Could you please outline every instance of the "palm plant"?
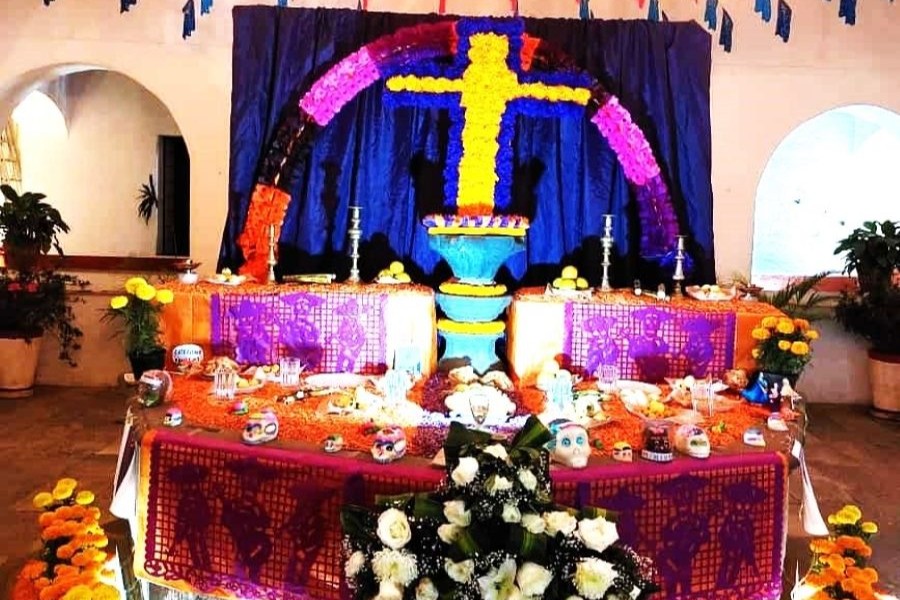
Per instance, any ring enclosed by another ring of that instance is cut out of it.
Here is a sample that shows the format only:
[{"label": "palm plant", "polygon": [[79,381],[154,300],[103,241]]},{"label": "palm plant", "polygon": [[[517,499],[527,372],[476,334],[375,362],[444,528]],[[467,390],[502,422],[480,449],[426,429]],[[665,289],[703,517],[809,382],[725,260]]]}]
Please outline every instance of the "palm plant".
[{"label": "palm plant", "polygon": [[152,174],[149,177],[149,183],[141,186],[138,196],[139,203],[138,208],[139,217],[144,220],[145,224],[149,224],[154,209],[158,208],[158,198]]},{"label": "palm plant", "polygon": [[[759,294],[759,299],[777,308],[792,318],[802,318],[810,321],[820,319],[826,315],[820,309],[822,304],[828,300],[828,296],[815,290],[826,277],[831,275],[831,271],[825,271],[814,275],[792,278],[781,289],[770,292],[763,292]],[[749,288],[749,280],[741,274],[735,274],[734,283]]]}]

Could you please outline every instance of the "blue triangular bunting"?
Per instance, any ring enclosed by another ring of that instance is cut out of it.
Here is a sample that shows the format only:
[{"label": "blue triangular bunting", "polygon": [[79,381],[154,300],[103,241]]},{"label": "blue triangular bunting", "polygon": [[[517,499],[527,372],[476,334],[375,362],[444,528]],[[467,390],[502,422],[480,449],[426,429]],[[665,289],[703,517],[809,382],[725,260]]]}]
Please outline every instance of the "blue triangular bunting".
[{"label": "blue triangular bunting", "polygon": [[771,20],[772,13],[771,8],[771,0],[755,0],[755,6],[754,11],[760,14],[763,21],[768,22]]},{"label": "blue triangular bunting", "polygon": [[856,21],[856,0],[840,0],[839,16],[844,19],[845,24],[851,25],[855,25]]},{"label": "blue triangular bunting", "polygon": [[281,7],[286,7],[287,5],[287,0],[278,0],[278,6]]},{"label": "blue triangular bunting", "polygon": [[710,30],[716,30],[717,26],[717,16],[718,0],[707,0],[706,5],[704,19]]},{"label": "blue triangular bunting", "polygon": [[589,0],[579,0],[579,17],[584,20],[587,20],[591,18],[591,13],[590,9]]},{"label": "blue triangular bunting", "polygon": [[776,35],[782,38],[785,43],[789,41],[791,29],[792,10],[785,0],[778,0],[778,15],[776,25]]},{"label": "blue triangular bunting", "polygon": [[723,8],[722,15],[722,26],[720,31],[719,42],[726,52],[731,53],[732,47],[733,21],[728,11]]},{"label": "blue triangular bunting", "polygon": [[213,6],[213,0],[201,0],[201,15],[209,14]]},{"label": "blue triangular bunting", "polygon": [[661,14],[662,22],[669,22],[670,20],[666,12],[665,11],[661,11]]},{"label": "blue triangular bunting", "polygon": [[660,15],[659,0],[650,0],[649,4],[648,13],[648,20],[656,22],[660,21]]},{"label": "blue triangular bunting", "polygon": [[182,36],[184,40],[191,35],[196,29],[195,6],[194,0],[187,0],[186,4],[183,7],[183,15],[184,15]]},{"label": "blue triangular bunting", "polygon": [[137,5],[137,0],[120,0],[120,13],[128,12],[131,7]]}]

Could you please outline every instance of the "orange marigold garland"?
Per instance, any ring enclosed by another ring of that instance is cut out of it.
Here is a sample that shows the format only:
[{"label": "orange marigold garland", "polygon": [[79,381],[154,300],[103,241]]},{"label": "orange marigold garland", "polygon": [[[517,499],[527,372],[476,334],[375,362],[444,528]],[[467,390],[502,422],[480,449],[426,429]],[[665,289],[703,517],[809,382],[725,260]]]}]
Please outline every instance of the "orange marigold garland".
[{"label": "orange marigold garland", "polygon": [[120,594],[115,587],[106,582],[112,575],[104,570],[108,558],[106,548],[109,541],[99,522],[101,510],[94,506],[95,496],[90,490],[76,491],[79,482],[68,477],[58,480],[52,491],[37,493],[33,499],[33,505],[42,511],[38,519],[43,545],[39,560],[29,560],[18,574],[13,590],[13,600],[119,600]]}]

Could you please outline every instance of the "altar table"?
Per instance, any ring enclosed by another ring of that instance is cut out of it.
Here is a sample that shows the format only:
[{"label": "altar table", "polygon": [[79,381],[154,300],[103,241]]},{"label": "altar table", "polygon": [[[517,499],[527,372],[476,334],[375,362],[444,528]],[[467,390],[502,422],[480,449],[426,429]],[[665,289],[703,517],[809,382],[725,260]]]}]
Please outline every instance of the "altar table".
[{"label": "altar table", "polygon": [[296,356],[304,360],[310,372],[333,372],[380,373],[393,364],[395,353],[401,349],[415,349],[423,373],[430,374],[436,365],[436,335],[434,293],[430,288],[416,285],[334,284],[281,285],[246,283],[236,286],[202,283],[190,286],[175,283],[167,285],[174,293],[174,301],[164,308],[161,317],[164,341],[169,348],[186,343],[194,343],[202,346],[207,356],[229,355],[240,363],[258,365],[277,364],[281,356]]},{"label": "altar table", "polygon": [[659,381],[666,377],[679,378],[687,375],[721,377],[725,370],[733,368],[755,369],[755,364],[750,353],[756,342],[751,336],[752,329],[766,316],[785,316],[779,310],[764,302],[738,300],[717,302],[696,300],[688,297],[674,298],[668,302],[661,302],[651,295],[636,296],[630,291],[616,291],[596,297],[546,295],[544,288],[525,288],[516,293],[510,306],[507,350],[510,367],[522,385],[532,385],[543,364],[552,358],[560,361],[576,374],[593,377],[601,364],[616,364],[622,379]]},{"label": "altar table", "polygon": [[[138,456],[135,573],[148,582],[180,590],[234,599],[349,599],[344,579],[339,514],[344,503],[371,504],[376,495],[433,490],[444,472],[431,466],[426,458],[410,457],[389,465],[378,465],[365,453],[325,454],[313,446],[281,441],[257,448],[242,445],[236,431],[211,431],[188,426],[176,430],[135,428]],[[619,511],[618,530],[623,541],[654,560],[664,592],[653,597],[677,600],[773,600],[780,597],[785,544],[788,464],[781,442],[762,452],[743,447],[702,460],[680,457],[668,465],[647,462],[621,463],[593,458],[586,470],[552,469],[555,498],[562,504],[575,507],[594,505]],[[160,422],[162,410],[142,411],[149,424]]]}]

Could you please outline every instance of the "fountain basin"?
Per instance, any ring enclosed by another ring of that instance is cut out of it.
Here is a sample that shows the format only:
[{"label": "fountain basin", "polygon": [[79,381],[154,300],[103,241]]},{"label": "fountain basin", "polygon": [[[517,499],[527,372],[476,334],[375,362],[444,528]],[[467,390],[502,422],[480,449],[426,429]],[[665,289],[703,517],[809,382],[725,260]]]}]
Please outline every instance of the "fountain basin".
[{"label": "fountain basin", "polygon": [[511,296],[480,297],[451,295],[443,293],[436,293],[436,300],[437,304],[447,317],[458,322],[485,322],[492,321],[498,318],[510,304]]},{"label": "fountain basin", "polygon": [[492,284],[500,267],[512,256],[525,250],[524,239],[518,236],[455,234],[441,233],[429,235],[429,245],[435,251],[448,263],[455,276],[461,283],[474,284]]}]

